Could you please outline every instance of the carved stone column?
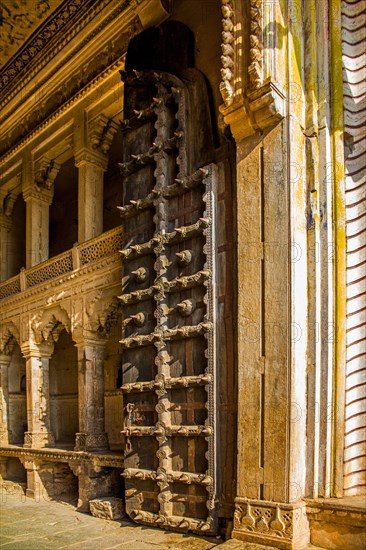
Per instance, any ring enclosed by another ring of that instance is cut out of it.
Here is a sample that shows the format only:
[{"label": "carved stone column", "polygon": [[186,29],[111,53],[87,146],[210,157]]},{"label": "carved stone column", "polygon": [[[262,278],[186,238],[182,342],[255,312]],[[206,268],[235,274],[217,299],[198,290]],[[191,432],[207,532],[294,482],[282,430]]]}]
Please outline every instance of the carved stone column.
[{"label": "carved stone column", "polygon": [[79,425],[80,432],[76,436],[75,450],[101,450],[108,449],[108,437],[104,430],[104,341],[87,339],[77,343],[78,357]]},{"label": "carved stone column", "polygon": [[0,444],[5,445],[11,442],[11,434],[9,428],[9,398],[8,375],[8,368],[10,363],[11,355],[0,354],[0,405],[1,409],[0,414]]},{"label": "carved stone column", "polygon": [[25,189],[23,192],[24,199],[26,203],[26,267],[29,268],[39,263],[48,259],[49,255],[49,206],[51,205],[53,197],[53,190],[49,189],[42,189],[34,185],[34,186]]},{"label": "carved stone column", "polygon": [[24,443],[24,447],[31,448],[42,448],[47,446],[52,447],[55,443],[54,437],[50,428],[50,407],[49,384],[49,359],[53,351],[53,345],[46,343],[39,345],[27,344],[22,346],[22,352],[26,360],[27,403],[27,414],[28,430],[25,434]]},{"label": "carved stone column", "polygon": [[103,232],[103,181],[104,173],[107,168],[107,158],[102,153],[84,148],[75,155],[75,165],[79,168],[78,187],[78,241],[81,242],[94,238]]},{"label": "carved stone column", "polygon": [[11,253],[9,249],[9,233],[11,229],[12,225],[12,218],[4,213],[2,212],[0,215],[0,282],[5,281],[8,277],[9,254]]},{"label": "carved stone column", "polygon": [[[26,470],[27,474],[27,481],[26,496],[35,499],[38,503],[41,499],[45,500],[51,496],[52,496],[52,491],[50,491],[49,482],[46,487],[45,479],[47,479],[47,475],[42,462],[38,460],[33,460],[25,459],[21,457],[20,459],[24,466]],[[42,476],[40,475],[39,471],[42,471]],[[49,478],[47,481],[50,482]]]}]

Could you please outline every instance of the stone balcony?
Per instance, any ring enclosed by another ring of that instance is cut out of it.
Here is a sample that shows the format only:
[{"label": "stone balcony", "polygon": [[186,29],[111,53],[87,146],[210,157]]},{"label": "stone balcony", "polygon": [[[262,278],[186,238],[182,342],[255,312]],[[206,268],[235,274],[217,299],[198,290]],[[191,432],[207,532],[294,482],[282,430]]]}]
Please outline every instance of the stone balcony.
[{"label": "stone balcony", "polygon": [[33,289],[38,291],[47,290],[44,286],[51,282],[65,282],[71,279],[76,275],[88,271],[91,266],[97,269],[96,263],[105,265],[103,260],[107,259],[111,260],[119,258],[118,252],[121,248],[122,236],[122,231],[121,227],[117,227],[81,244],[77,244],[71,249],[51,258],[28,269],[22,269],[19,274],[1,283],[0,284],[0,300],[3,301],[16,296],[21,296]]}]

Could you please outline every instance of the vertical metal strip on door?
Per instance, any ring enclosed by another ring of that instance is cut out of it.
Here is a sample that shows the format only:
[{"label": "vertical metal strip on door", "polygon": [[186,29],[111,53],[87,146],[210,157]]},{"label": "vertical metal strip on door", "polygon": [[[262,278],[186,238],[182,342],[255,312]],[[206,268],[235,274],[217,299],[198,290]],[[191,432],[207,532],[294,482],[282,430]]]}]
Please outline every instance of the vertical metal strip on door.
[{"label": "vertical metal strip on door", "polygon": [[[202,96],[205,84],[198,71],[190,70],[185,81],[164,72],[134,71],[122,74],[128,94],[125,102],[124,139],[124,162],[120,165],[124,188],[124,203],[120,208],[123,221],[124,247],[121,252],[123,264],[123,292],[120,297],[123,308],[122,359],[125,449],[125,489],[126,511],[134,521],[174,529],[210,533],[217,532],[217,475],[215,442],[216,416],[216,362],[215,201],[217,170],[213,163],[200,167],[198,149],[204,150],[204,135],[200,122],[204,112],[191,112],[197,101],[208,99]],[[190,151],[198,141],[200,145],[191,156]]]}]

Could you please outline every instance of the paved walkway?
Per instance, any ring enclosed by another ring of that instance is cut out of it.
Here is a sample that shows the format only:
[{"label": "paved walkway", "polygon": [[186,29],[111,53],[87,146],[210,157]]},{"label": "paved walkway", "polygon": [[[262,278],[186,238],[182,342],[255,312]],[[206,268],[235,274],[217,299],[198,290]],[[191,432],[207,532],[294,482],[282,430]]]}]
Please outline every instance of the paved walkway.
[{"label": "paved walkway", "polygon": [[[192,535],[181,534],[135,525],[129,522],[109,521],[96,518],[90,515],[77,512],[73,506],[57,502],[43,500],[37,501],[27,498],[14,485],[13,494],[4,491],[0,493],[1,514],[0,519],[0,548],[6,550],[54,550],[59,549],[82,550],[108,550],[112,549],[131,550],[184,550],[209,550],[217,546],[217,550],[264,550],[263,546],[231,540],[226,542],[219,538],[203,538]],[[272,550],[266,546],[265,550]]]}]

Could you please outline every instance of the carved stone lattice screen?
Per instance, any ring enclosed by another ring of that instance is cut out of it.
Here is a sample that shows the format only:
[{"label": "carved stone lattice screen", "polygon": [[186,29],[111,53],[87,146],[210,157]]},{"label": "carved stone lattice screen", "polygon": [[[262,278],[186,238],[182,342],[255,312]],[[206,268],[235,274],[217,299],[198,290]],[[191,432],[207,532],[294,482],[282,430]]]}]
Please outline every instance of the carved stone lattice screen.
[{"label": "carved stone lattice screen", "polygon": [[120,298],[124,309],[122,321],[124,433],[126,442],[124,479],[127,514],[136,522],[183,530],[192,530],[200,533],[217,532],[217,474],[215,445],[216,411],[215,251],[215,201],[217,173],[215,164],[207,163],[212,146],[208,123],[206,87],[201,74],[193,69],[188,69],[183,80],[163,72],[131,71],[121,74],[125,84],[125,119],[122,123],[124,138],[123,162],[120,166],[124,188],[124,203],[120,210],[123,221],[123,292]]}]

